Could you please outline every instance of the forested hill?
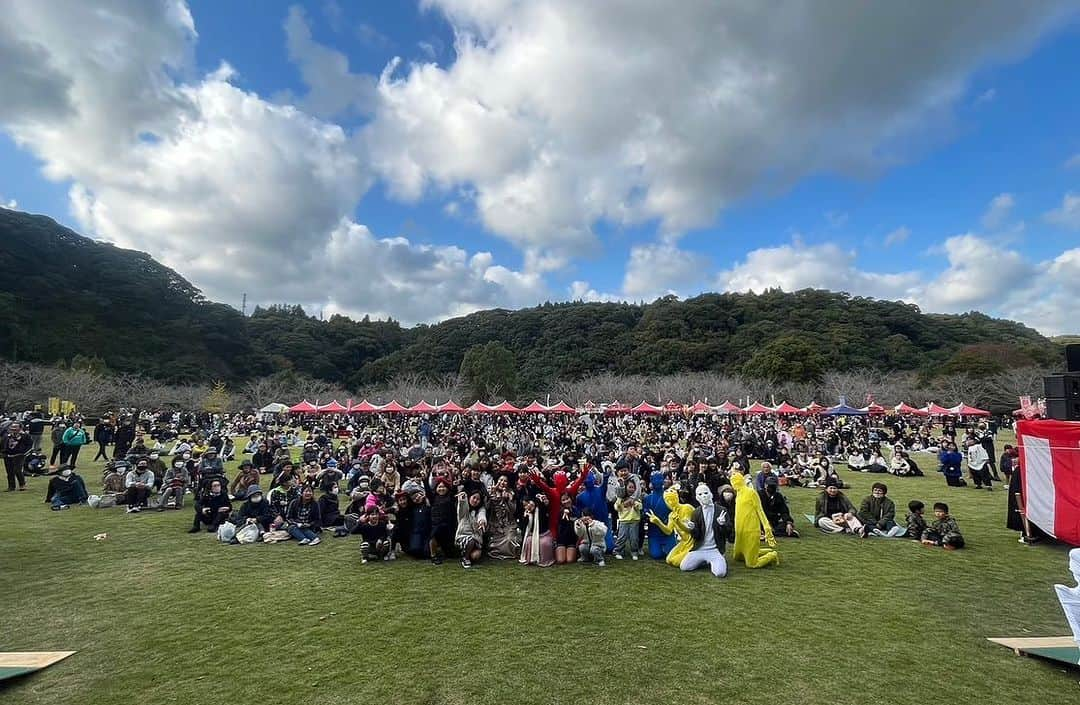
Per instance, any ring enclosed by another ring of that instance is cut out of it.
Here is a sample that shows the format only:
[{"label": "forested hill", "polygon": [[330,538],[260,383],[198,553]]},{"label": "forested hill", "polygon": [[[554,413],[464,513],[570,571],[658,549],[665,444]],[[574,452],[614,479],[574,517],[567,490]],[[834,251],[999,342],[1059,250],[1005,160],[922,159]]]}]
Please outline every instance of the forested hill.
[{"label": "forested hill", "polygon": [[324,322],[306,315],[297,307],[257,308],[249,318],[229,306],[209,302],[183,277],[143,253],[121,249],[80,236],[48,218],[0,209],[0,357],[45,363],[93,360],[110,370],[142,373],[172,381],[219,379],[233,381],[289,370],[353,387],[406,374],[440,375],[457,372],[467,349],[499,340],[515,355],[521,389],[539,390],[552,381],[604,371],[650,374],[710,370],[772,378],[811,379],[828,369],[858,368],[981,371],[1034,364],[1061,365],[1061,347],[1023,325],[978,314],[929,315],[910,305],[813,290],[751,294],[705,294],[682,302],[671,296],[649,304],[581,303],[548,304],[518,311],[491,310],[407,330],[394,322],[356,321],[338,315]]}]

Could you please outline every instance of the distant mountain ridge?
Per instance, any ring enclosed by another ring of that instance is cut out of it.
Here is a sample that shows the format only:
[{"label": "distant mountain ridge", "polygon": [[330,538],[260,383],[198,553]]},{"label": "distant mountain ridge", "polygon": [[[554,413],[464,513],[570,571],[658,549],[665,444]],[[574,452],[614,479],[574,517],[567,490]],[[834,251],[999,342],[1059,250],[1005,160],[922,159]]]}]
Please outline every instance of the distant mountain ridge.
[{"label": "distant mountain ridge", "polygon": [[826,370],[871,367],[884,370],[961,371],[1033,365],[1060,366],[1061,346],[1023,325],[974,313],[959,315],[922,314],[916,306],[817,290],[786,293],[774,289],[760,294],[708,293],[682,301],[670,296],[645,305],[618,303],[551,303],[516,311],[495,309],[407,329],[394,322],[354,320],[339,315],[322,322],[291,306],[258,307],[249,318],[227,305],[207,301],[195,286],[145,253],[119,248],[81,236],[47,217],[0,209],[0,358],[51,364],[78,357],[99,359],[109,370],[140,373],[170,381],[219,379],[237,381],[287,370],[354,387],[407,374],[435,376],[456,372],[470,347],[498,339],[515,354],[521,390],[538,392],[553,381],[602,372],[652,374],[710,370],[766,377],[780,375],[806,380]]}]

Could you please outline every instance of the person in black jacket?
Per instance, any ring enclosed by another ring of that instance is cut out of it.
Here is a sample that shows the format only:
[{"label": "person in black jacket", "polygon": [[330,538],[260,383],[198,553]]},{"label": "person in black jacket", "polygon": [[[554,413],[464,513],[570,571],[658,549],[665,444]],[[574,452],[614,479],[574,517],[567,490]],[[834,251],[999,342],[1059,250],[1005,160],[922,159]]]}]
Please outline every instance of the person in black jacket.
[{"label": "person in black jacket", "polygon": [[93,460],[96,461],[103,458],[107,463],[109,459],[106,452],[106,446],[113,441],[113,429],[110,422],[104,419],[94,427],[93,440],[99,445],[99,449]]},{"label": "person in black jacket", "polygon": [[32,441],[32,451],[36,453],[41,451],[42,447],[42,439],[46,423],[41,412],[34,412],[29,420],[27,424],[27,429]]},{"label": "person in black jacket", "polygon": [[125,458],[135,438],[135,431],[134,422],[128,417],[115,431],[113,435],[114,447],[114,457],[121,458]]},{"label": "person in black jacket", "polygon": [[66,509],[71,505],[86,502],[88,495],[83,478],[67,466],[63,466],[57,475],[51,478],[48,487],[45,503],[51,504],[52,511]]},{"label": "person in black jacket", "polygon": [[7,491],[15,491],[17,482],[19,491],[26,490],[24,467],[27,453],[32,449],[32,441],[29,435],[24,433],[19,423],[12,423],[8,428],[0,444],[7,477],[8,486]]},{"label": "person in black jacket", "polygon": [[314,499],[314,490],[308,486],[303,486],[300,497],[291,501],[286,514],[287,530],[292,537],[298,540],[299,545],[318,545],[320,540],[317,534],[321,529],[321,517],[320,504]]},{"label": "person in black jacket", "polygon": [[764,512],[775,536],[798,538],[800,534],[795,530],[794,524],[787,501],[778,488],[778,479],[774,477],[766,478],[764,488],[758,492]]},{"label": "person in black jacket", "polygon": [[228,494],[223,488],[222,482],[218,480],[213,480],[205,492],[200,493],[195,502],[195,514],[192,527],[188,533],[197,533],[204,523],[207,527],[207,532],[216,532],[219,526],[228,519],[232,509]]},{"label": "person in black jacket", "polygon": [[686,523],[693,541],[692,549],[683,559],[680,565],[680,570],[687,572],[708,564],[713,575],[718,578],[726,576],[727,565],[724,555],[726,538],[733,519],[725,505],[715,503],[712,492],[705,483],[700,483],[694,492],[699,506],[693,510],[690,521]]},{"label": "person in black jacket", "polygon": [[259,527],[260,535],[269,530],[276,516],[274,511],[269,502],[265,500],[262,490],[257,484],[248,488],[245,500],[237,511],[237,528],[253,523]]},{"label": "person in black jacket", "polygon": [[449,480],[442,478],[436,481],[435,492],[431,499],[431,517],[430,550],[432,562],[437,565],[442,563],[443,558],[452,550],[456,528],[456,499],[451,492]]}]

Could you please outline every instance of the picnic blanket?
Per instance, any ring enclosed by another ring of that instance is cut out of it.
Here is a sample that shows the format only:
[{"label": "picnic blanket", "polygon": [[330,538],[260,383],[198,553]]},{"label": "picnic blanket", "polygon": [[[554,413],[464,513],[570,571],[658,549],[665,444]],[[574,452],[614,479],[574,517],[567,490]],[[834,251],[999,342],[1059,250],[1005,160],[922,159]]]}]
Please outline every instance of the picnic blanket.
[{"label": "picnic blanket", "polygon": [[58,652],[0,652],[0,681],[28,674],[54,664],[76,653],[75,651],[60,651]]}]

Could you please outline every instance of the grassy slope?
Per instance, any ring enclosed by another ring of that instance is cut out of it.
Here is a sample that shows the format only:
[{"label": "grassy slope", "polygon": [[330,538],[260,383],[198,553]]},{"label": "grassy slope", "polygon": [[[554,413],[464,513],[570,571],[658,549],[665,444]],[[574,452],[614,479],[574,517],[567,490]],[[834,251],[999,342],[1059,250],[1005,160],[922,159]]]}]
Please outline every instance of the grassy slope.
[{"label": "grassy slope", "polygon": [[[814,490],[794,489],[787,492],[805,538],[781,542],[782,566],[755,572],[736,565],[724,581],[702,572],[686,575],[654,561],[614,563],[607,568],[526,569],[515,564],[486,564],[474,571],[403,560],[393,564],[359,565],[356,539],[328,539],[320,546],[220,546],[210,534],[188,535],[190,512],[126,515],[120,510],[49,512],[43,503],[45,479],[31,480],[31,492],[0,495],[4,526],[0,563],[0,650],[78,650],[76,657],[0,689],[5,704],[36,703],[202,702],[439,703],[489,702],[624,703],[642,702],[857,703],[991,702],[1076,703],[1077,673],[1020,657],[985,641],[984,636],[1068,634],[1067,626],[1050,586],[1069,577],[1064,548],[1021,547],[1003,525],[1005,494],[946,488],[937,473],[923,479],[889,480],[890,494],[901,508],[912,498],[949,501],[971,548],[951,554],[910,543],[823,536],[803,522],[800,514],[812,511]],[[846,474],[856,504],[875,478]],[[99,489],[100,466],[82,462],[92,492]],[[97,532],[109,532],[108,541],[94,542]]]}]

